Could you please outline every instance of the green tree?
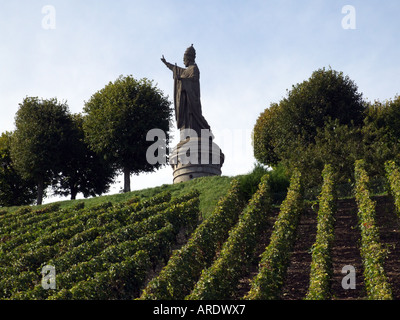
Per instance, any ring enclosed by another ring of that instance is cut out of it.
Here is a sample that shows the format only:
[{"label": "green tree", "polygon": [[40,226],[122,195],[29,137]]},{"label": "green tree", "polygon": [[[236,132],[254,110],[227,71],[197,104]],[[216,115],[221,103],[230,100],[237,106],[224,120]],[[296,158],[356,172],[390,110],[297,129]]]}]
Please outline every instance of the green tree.
[{"label": "green tree", "polygon": [[344,76],[342,72],[338,72],[331,69],[326,70],[325,68],[315,71],[309,79],[292,87],[292,90],[288,92],[287,98],[285,98],[280,102],[281,110],[281,114],[278,121],[278,124],[286,135],[293,137],[300,137],[306,143],[314,143],[314,139],[317,133],[317,129],[324,127],[327,121],[338,119],[340,124],[354,125],[358,126],[362,125],[364,117],[365,105],[356,85],[348,76]]},{"label": "green tree", "polygon": [[80,114],[71,115],[71,128],[69,132],[67,151],[69,151],[62,164],[62,172],[57,176],[53,178],[52,186],[55,194],[66,196],[71,195],[71,200],[75,200],[78,193],[82,193],[86,197],[100,195],[108,191],[114,180],[115,173],[115,169],[111,166],[100,156],[90,149],[84,138],[83,123],[85,118]]},{"label": "green tree", "polygon": [[37,188],[37,205],[42,204],[43,197],[45,189],[49,184],[52,178],[58,174],[62,169],[62,163],[69,151],[67,146],[71,120],[67,104],[59,102],[54,98],[46,100],[35,97],[26,97],[20,105],[19,109],[16,113],[15,122],[16,129],[14,133],[11,145],[11,157],[15,168],[24,179],[32,179],[36,182]]},{"label": "green tree", "polygon": [[363,129],[363,146],[364,158],[366,161],[368,171],[371,176],[376,175],[384,175],[384,163],[389,160],[394,160],[400,163],[400,96],[396,96],[393,100],[388,100],[384,102],[375,101],[374,103],[370,103],[368,107],[365,119],[365,123]]},{"label": "green tree", "polygon": [[[301,166],[308,180],[315,184],[322,185],[322,179],[321,173],[326,163],[330,164],[337,176],[337,182],[343,184],[348,183],[349,179],[354,181],[354,171],[353,169],[355,161],[363,157],[362,132],[362,128],[356,126],[344,124],[340,124],[338,119],[327,121],[323,128],[318,128],[314,144],[307,146],[305,152],[306,156],[302,159]],[[295,161],[292,158],[292,163]]]},{"label": "green tree", "polygon": [[[255,156],[258,161],[269,166],[275,166],[282,161],[288,169],[296,167],[302,168],[309,173],[304,173],[305,181],[309,183],[316,183],[313,177],[319,182],[324,161],[339,165],[336,159],[346,155],[342,150],[348,150],[348,145],[356,145],[360,140],[359,134],[352,129],[362,127],[365,115],[366,105],[355,83],[341,72],[323,68],[315,71],[309,79],[294,86],[278,104],[273,104],[260,115],[254,128],[253,143]],[[345,145],[349,141],[343,140],[351,137],[352,144]]]},{"label": "green tree", "polygon": [[24,180],[16,171],[13,165],[10,154],[12,134],[11,132],[6,132],[1,134],[0,139],[0,206],[14,206],[29,205],[33,203],[37,196],[37,189],[34,181]]},{"label": "green tree", "polygon": [[265,109],[260,115],[257,120],[253,130],[253,138],[252,142],[253,146],[254,156],[260,163],[267,164],[270,166],[276,165],[279,161],[279,158],[275,151],[276,142],[276,131],[280,128],[277,128],[277,122],[279,110],[279,104],[272,104],[270,107]]},{"label": "green tree", "polygon": [[165,131],[165,147],[169,142],[169,124],[172,113],[171,104],[159,89],[150,81],[146,79],[136,80],[131,76],[121,77],[110,83],[101,90],[95,93],[85,105],[84,110],[86,114],[84,125],[85,136],[93,151],[104,156],[107,161],[124,174],[124,192],[130,191],[130,175],[145,172],[151,172],[161,167],[165,163],[150,164],[146,158],[146,151],[153,142],[146,141],[146,136],[149,130],[157,128]]}]

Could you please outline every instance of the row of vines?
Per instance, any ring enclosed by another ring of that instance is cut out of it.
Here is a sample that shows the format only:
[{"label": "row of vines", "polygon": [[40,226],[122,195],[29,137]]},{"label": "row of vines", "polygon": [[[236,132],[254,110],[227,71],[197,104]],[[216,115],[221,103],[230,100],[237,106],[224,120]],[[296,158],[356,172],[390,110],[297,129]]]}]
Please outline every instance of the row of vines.
[{"label": "row of vines", "polygon": [[[140,299],[164,299],[211,300],[229,299],[233,297],[240,279],[248,272],[250,264],[254,257],[256,245],[272,214],[271,205],[271,197],[267,175],[262,178],[257,191],[247,205],[234,203],[239,198],[237,182],[234,182],[229,193],[217,206],[216,211],[210,220],[206,221],[196,230],[186,246],[179,250],[175,251],[168,264],[161,272],[159,276],[152,279],[143,291]],[[281,211],[275,223],[270,245],[266,249],[260,264],[260,271],[253,281],[253,287],[246,299],[264,298],[264,292],[272,296],[278,292],[281,285],[288,262],[291,246],[295,238],[296,224],[303,207],[301,181],[301,176],[299,172],[294,172],[286,199],[281,206]]]},{"label": "row of vines", "polygon": [[[289,190],[285,199],[280,206],[278,216],[275,218],[268,244],[260,257],[254,257],[255,248],[263,230],[268,227],[268,220],[272,215],[267,175],[263,178],[256,193],[242,211],[238,210],[232,215],[229,204],[238,199],[237,186],[233,186],[229,194],[219,204],[214,216],[215,222],[206,221],[194,232],[194,236],[187,245],[174,253],[168,264],[161,272],[159,276],[151,280],[143,291],[140,299],[170,299],[209,300],[232,299],[238,289],[239,280],[248,274],[251,261],[258,260],[258,272],[250,281],[250,290],[240,298],[250,300],[258,299],[262,300],[279,299],[284,284],[292,249],[296,240],[297,226],[302,213],[305,209],[300,172],[296,171],[292,174]],[[355,177],[354,194],[358,209],[358,222],[361,239],[359,246],[363,264],[367,299],[392,299],[391,289],[383,268],[386,252],[379,240],[379,232],[375,220],[375,204],[371,199],[368,175],[364,168],[364,160],[355,162]],[[335,218],[338,196],[335,172],[330,165],[326,165],[322,173],[323,183],[318,199],[317,230],[315,241],[311,249],[311,260],[309,285],[305,299],[312,300],[326,300],[332,298],[331,285],[333,274],[331,251],[334,240]],[[387,176],[398,212],[400,212],[400,171],[393,162],[388,162],[386,166]],[[206,230],[211,230],[220,236],[218,240],[209,236]],[[219,221],[229,221],[229,226]],[[235,208],[243,208],[242,204]]]},{"label": "row of vines", "polygon": [[[204,221],[199,221],[199,192],[192,192],[179,198],[171,198],[171,194],[164,193],[146,200],[134,198],[125,203],[114,205],[108,203],[92,208],[78,207],[64,211],[55,205],[36,211],[31,208],[22,208],[12,213],[0,213],[0,299],[129,299],[152,300],[215,300],[236,298],[240,280],[249,275],[250,267],[257,262],[258,270],[250,280],[249,289],[239,298],[248,300],[263,299],[279,299],[296,239],[299,220],[305,208],[302,185],[301,172],[294,170],[286,197],[280,206],[278,214],[274,215],[268,175],[264,176],[252,198],[247,203],[243,198],[238,180],[233,180],[228,192],[217,204],[213,213]],[[383,265],[387,253],[380,242],[378,228],[375,221],[375,205],[368,188],[369,180],[363,159],[355,162],[355,183],[354,194],[358,209],[358,218],[361,237],[360,248],[367,294],[369,299],[392,299],[392,293]],[[311,249],[310,279],[306,299],[331,299],[332,264],[331,255],[334,234],[337,199],[335,173],[331,165],[326,165],[322,173],[323,185],[318,199],[317,228],[315,242]],[[400,171],[394,162],[387,162],[385,166],[390,189],[398,215],[400,215]],[[42,281],[42,267],[52,265],[56,271],[57,290],[44,290]],[[266,229],[272,230],[261,256],[256,256],[256,250]],[[179,233],[187,240],[178,244]]]},{"label": "row of vines", "polygon": [[[1,299],[133,299],[151,271],[162,259],[167,262],[180,230],[190,234],[198,224],[199,214],[199,194],[194,192],[179,198],[171,199],[171,195],[167,193],[156,196],[148,200],[140,201],[135,198],[126,203],[114,206],[109,203],[90,209],[58,210],[49,215],[48,210],[44,212],[33,212],[25,208],[13,214],[1,217],[1,240],[0,271],[1,275],[0,286]],[[56,269],[57,290],[43,290],[41,271],[45,265],[52,265]],[[9,229],[10,224],[15,229]]]},{"label": "row of vines", "polygon": [[[393,300],[392,290],[384,269],[384,263],[387,256],[387,250],[383,246],[380,240],[379,229],[376,223],[376,202],[372,200],[369,188],[369,179],[364,160],[357,160],[355,164],[355,185],[354,192],[357,208],[358,225],[361,236],[359,247],[362,260],[366,290],[366,298],[374,300]],[[323,185],[319,200],[318,220],[316,241],[312,249],[312,259],[309,288],[306,299],[313,300],[325,300],[331,298],[331,292],[330,285],[333,274],[331,256],[331,249],[334,238],[334,230],[337,195],[334,173],[330,165],[326,165],[323,174]],[[393,198],[397,213],[399,212],[400,198],[400,172],[393,160],[385,163],[387,181],[389,182],[390,192]]]}]

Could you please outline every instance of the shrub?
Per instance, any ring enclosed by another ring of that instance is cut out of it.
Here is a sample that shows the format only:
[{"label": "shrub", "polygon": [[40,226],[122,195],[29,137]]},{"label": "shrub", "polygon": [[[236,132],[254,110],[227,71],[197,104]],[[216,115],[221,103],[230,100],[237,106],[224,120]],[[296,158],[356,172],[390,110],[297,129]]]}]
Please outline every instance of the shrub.
[{"label": "shrub", "polygon": [[257,190],[262,178],[267,172],[267,170],[261,165],[257,163],[254,166],[253,170],[248,174],[239,177],[240,190],[246,201],[250,200],[253,195]]},{"label": "shrub", "polygon": [[387,161],[385,164],[386,175],[388,182],[389,180],[390,188],[390,192],[393,197],[396,211],[397,214],[400,218],[400,172],[394,161]]}]

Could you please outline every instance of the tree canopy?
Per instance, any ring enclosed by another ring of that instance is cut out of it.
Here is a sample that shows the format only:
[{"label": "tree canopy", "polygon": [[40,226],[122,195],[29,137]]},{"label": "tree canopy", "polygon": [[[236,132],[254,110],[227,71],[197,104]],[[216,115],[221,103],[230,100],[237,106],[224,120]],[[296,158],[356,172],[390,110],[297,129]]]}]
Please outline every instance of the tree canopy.
[{"label": "tree canopy", "polygon": [[362,144],[364,157],[371,173],[372,174],[384,174],[384,169],[383,164],[388,160],[394,160],[400,164],[400,96],[396,96],[393,100],[391,99],[384,102],[377,101],[369,104],[366,112],[366,116],[364,120],[364,125],[362,130],[363,140]]},{"label": "tree canopy", "polygon": [[7,206],[12,206],[29,205],[33,203],[37,196],[37,190],[35,182],[36,181],[23,179],[16,171],[13,165],[10,154],[12,134],[11,132],[6,132],[1,134],[0,139],[0,206],[6,207]]},{"label": "tree canopy", "polygon": [[152,81],[145,79],[137,80],[130,76],[121,76],[97,92],[85,103],[84,110],[86,117],[83,125],[86,139],[92,150],[101,155],[113,166],[124,173],[124,192],[130,191],[130,175],[145,172],[151,172],[161,167],[165,163],[150,164],[146,158],[146,151],[151,144],[146,138],[148,131],[156,128],[165,131],[165,140],[163,145],[167,146],[169,142],[169,125],[172,113],[171,104],[160,89],[155,86]]},{"label": "tree canopy", "polygon": [[113,183],[115,174],[115,169],[106,162],[103,157],[97,154],[90,149],[84,138],[83,123],[85,118],[80,114],[74,114],[69,116],[71,117],[71,127],[69,130],[68,144],[66,147],[69,152],[66,154],[62,164],[62,172],[53,178],[52,185],[55,194],[66,196],[71,195],[72,200],[76,199],[77,193],[82,193],[84,197],[101,195],[109,190],[111,183]]},{"label": "tree canopy", "polygon": [[384,160],[393,159],[398,157],[400,133],[400,100],[398,96],[394,101],[368,103],[364,100],[355,83],[341,72],[323,68],[313,72],[309,79],[292,87],[287,96],[277,103],[273,103],[261,113],[254,127],[253,136],[254,157],[262,164],[273,167],[282,164],[290,170],[294,167],[301,169],[305,176],[305,180],[310,184],[319,184],[321,177],[320,173],[325,163],[331,164],[339,174],[339,181],[345,182],[352,178],[352,170],[355,160],[362,158],[369,159],[371,164],[371,170],[382,173]]},{"label": "tree canopy", "polygon": [[38,189],[37,204],[41,204],[43,199],[43,194],[46,186],[50,183],[51,179],[61,171],[63,160],[68,152],[68,141],[69,131],[71,127],[71,120],[68,113],[68,105],[64,102],[58,102],[56,98],[48,99],[40,99],[36,97],[26,97],[20,105],[15,118],[15,125],[16,129],[14,133],[11,145],[11,157],[15,168],[20,175],[25,179],[35,179]]}]

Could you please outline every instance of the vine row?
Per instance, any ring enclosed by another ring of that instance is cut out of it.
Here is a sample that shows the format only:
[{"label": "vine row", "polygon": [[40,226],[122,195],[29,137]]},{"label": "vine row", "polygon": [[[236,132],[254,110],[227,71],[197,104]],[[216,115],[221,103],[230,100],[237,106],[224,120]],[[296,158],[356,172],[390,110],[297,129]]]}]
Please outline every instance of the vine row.
[{"label": "vine row", "polygon": [[261,260],[259,264],[259,273],[251,280],[251,290],[245,295],[244,299],[253,300],[263,300],[278,299],[281,288],[282,287],[288,264],[291,251],[294,241],[299,217],[303,209],[303,194],[301,184],[301,173],[296,169],[292,175],[287,195],[281,206],[280,212],[274,224],[274,228],[270,240],[270,242],[261,256]]},{"label": "vine row", "polygon": [[332,165],[326,164],[322,173],[323,179],[322,189],[318,199],[319,201],[319,206],[317,220],[317,230],[316,239],[312,249],[312,258],[310,276],[310,282],[306,298],[308,300],[326,300],[330,298],[330,283],[333,273],[331,257],[331,249],[334,238],[334,225],[335,221],[334,217],[337,207],[337,194],[335,186],[336,186]]},{"label": "vine row", "polygon": [[357,160],[355,164],[355,177],[356,181],[355,192],[355,196],[358,207],[358,211],[359,225],[361,233],[361,256],[363,261],[364,271],[364,277],[368,298],[375,300],[381,300],[392,299],[392,292],[385,273],[383,266],[384,261],[386,257],[386,251],[382,248],[379,237],[379,231],[375,221],[375,203],[370,197],[370,193],[368,187],[369,177],[364,167],[365,165],[365,160]]}]

